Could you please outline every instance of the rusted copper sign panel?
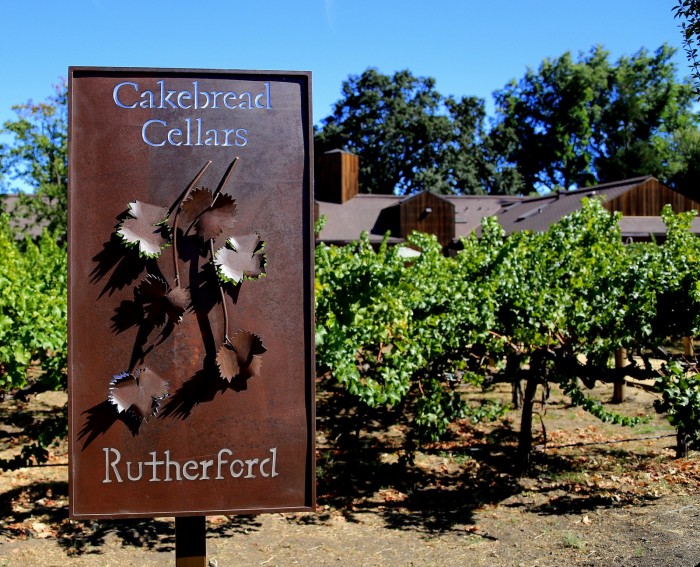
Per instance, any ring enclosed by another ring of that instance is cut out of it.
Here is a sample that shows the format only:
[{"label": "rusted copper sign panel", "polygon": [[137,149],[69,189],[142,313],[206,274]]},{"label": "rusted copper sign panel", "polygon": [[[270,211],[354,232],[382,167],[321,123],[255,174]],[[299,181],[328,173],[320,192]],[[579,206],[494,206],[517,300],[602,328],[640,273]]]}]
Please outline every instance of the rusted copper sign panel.
[{"label": "rusted copper sign panel", "polygon": [[314,409],[311,121],[310,73],[80,68],[71,68],[69,83],[69,353],[71,514],[77,518],[194,515],[311,509],[314,504]]}]

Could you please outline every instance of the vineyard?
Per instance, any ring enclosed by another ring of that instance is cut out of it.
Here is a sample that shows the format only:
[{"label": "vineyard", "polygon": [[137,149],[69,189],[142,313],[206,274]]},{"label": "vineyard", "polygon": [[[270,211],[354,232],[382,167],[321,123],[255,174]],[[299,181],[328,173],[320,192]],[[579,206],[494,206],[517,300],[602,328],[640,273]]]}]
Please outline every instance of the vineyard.
[{"label": "vineyard", "polygon": [[[416,233],[405,246],[373,248],[367,239],[344,247],[319,245],[316,250],[316,295],[319,515],[266,519],[211,518],[208,529],[215,555],[240,554],[238,545],[263,562],[274,556],[284,563],[306,556],[309,566],[348,554],[338,530],[377,554],[395,553],[394,565],[415,556],[418,564],[433,564],[438,540],[447,564],[468,547],[475,564],[488,564],[498,552],[505,563],[550,554],[560,565],[585,548],[603,564],[645,553],[650,566],[659,558],[645,541],[676,545],[689,558],[698,550],[676,534],[692,528],[680,513],[699,475],[693,459],[672,459],[667,449],[669,434],[676,437],[676,457],[699,445],[700,385],[695,357],[684,354],[681,338],[695,336],[700,318],[700,244],[688,231],[692,215],[663,212],[668,231],[663,243],[622,243],[615,218],[594,200],[544,233],[505,236],[495,219],[484,219],[481,237],[470,236],[456,255],[447,258],[433,237]],[[123,557],[124,544],[133,546],[139,560],[160,561],[173,528],[166,522],[78,522],[67,519],[65,390],[66,346],[66,249],[47,233],[36,241],[18,238],[0,216],[2,371],[0,412],[6,437],[0,466],[5,472],[2,489],[7,501],[2,528],[13,546],[30,536],[20,553],[48,553],[39,543],[46,537],[55,560]],[[328,535],[320,551],[300,545],[278,550],[262,534],[305,539],[322,528]],[[646,526],[644,513],[631,520],[625,510],[642,504],[671,524],[661,533]],[[641,539],[610,547],[601,524]],[[625,383],[624,403],[610,404],[613,389]],[[391,552],[373,541],[379,534],[390,541]],[[350,564],[366,564],[362,554],[347,558]],[[509,526],[524,519],[528,518],[519,531]],[[436,540],[411,537],[415,530]],[[379,532],[385,524],[400,531]],[[41,463],[55,466],[22,468]],[[419,253],[405,254],[406,245]]]},{"label": "vineyard", "polygon": [[[502,382],[512,384],[515,405],[522,407],[517,460],[522,470],[528,468],[532,446],[533,410],[537,399],[546,400],[551,386],[557,384],[572,401],[604,421],[633,426],[644,418],[622,415],[586,392],[598,382],[618,384],[627,381],[662,394],[658,406],[678,429],[678,455],[697,443],[700,382],[691,359],[664,348],[668,342],[695,335],[700,321],[700,242],[688,232],[692,214],[674,215],[668,207],[663,213],[668,235],[663,243],[622,243],[617,217],[608,212],[595,199],[543,233],[516,233],[507,239],[495,219],[484,219],[481,238],[470,236],[455,257],[445,257],[434,237],[415,233],[408,244],[421,254],[408,261],[400,248],[383,245],[375,252],[366,239],[342,248],[319,245],[316,252],[317,358],[324,385],[337,388],[356,409],[358,431],[364,420],[379,419],[383,424],[411,423],[410,444],[439,439],[456,420],[468,417],[475,422],[501,417],[509,407],[489,402],[466,404],[466,391],[485,391]],[[625,349],[626,366],[613,364],[615,353]]]},{"label": "vineyard", "polygon": [[[31,395],[45,391],[66,389],[67,341],[67,258],[65,248],[46,232],[35,242],[28,238],[19,239],[10,227],[8,214],[1,214],[0,219],[0,264],[2,268],[0,275],[0,403],[10,399],[26,400]],[[10,458],[0,460],[0,469],[13,469],[37,462],[44,462],[48,456],[47,447],[52,441],[67,435],[67,419],[64,411],[45,421],[33,434],[33,442],[26,444],[19,453]]]},{"label": "vineyard", "polygon": [[[484,219],[481,237],[471,236],[455,256],[447,258],[433,236],[414,234],[407,245],[420,253],[407,256],[402,246],[372,248],[367,239],[342,247],[319,245],[316,250],[316,332],[318,377],[321,390],[332,393],[348,418],[335,426],[349,439],[371,421],[387,429],[399,423],[409,427],[404,446],[407,455],[422,443],[439,440],[457,420],[470,419],[473,423],[499,419],[514,409],[521,409],[517,464],[525,472],[531,459],[536,405],[545,403],[554,384],[569,397],[572,406],[580,406],[603,421],[633,426],[646,418],[619,414],[613,405],[589,395],[588,390],[601,383],[634,386],[658,393],[656,407],[676,427],[678,457],[699,446],[700,384],[693,357],[681,355],[668,345],[696,335],[700,321],[700,243],[688,230],[693,214],[663,211],[668,234],[663,243],[622,243],[617,217],[604,210],[600,202],[591,199],[577,212],[542,233],[518,233],[506,238],[496,219]],[[2,256],[0,323],[0,397],[19,400],[41,391],[66,389],[66,249],[47,233],[36,241],[17,239],[5,217],[0,218],[0,248]],[[61,414],[37,432],[36,441],[0,465],[7,470],[46,459],[46,445],[65,434],[65,416]],[[487,393],[498,384],[509,384],[513,393],[511,404],[495,401]],[[614,364],[615,354],[625,352],[625,364]]]}]

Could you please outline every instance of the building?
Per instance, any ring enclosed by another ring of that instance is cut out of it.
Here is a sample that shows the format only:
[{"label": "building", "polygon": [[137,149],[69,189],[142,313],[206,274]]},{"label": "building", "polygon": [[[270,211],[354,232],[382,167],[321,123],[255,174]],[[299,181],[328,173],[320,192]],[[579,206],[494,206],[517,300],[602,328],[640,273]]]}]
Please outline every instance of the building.
[{"label": "building", "polygon": [[[639,241],[664,238],[666,230],[660,215],[664,204],[670,204],[675,212],[695,210],[700,212],[700,203],[670,188],[651,176],[640,177],[569,191],[559,191],[532,197],[510,196],[437,195],[427,191],[407,196],[359,194],[359,158],[352,154],[336,150],[319,156],[316,166],[315,205],[316,218],[326,216],[326,224],[316,237],[322,242],[341,245],[358,239],[364,230],[369,234],[370,242],[380,243],[386,233],[390,232],[389,243],[402,243],[413,230],[435,234],[442,245],[449,249],[458,246],[460,239],[474,231],[479,234],[482,217],[496,216],[507,234],[522,230],[543,231],[563,217],[581,208],[583,198],[602,197],[606,209],[622,213],[620,228],[624,239]],[[695,218],[691,227],[692,232],[700,236],[700,218]]]}]

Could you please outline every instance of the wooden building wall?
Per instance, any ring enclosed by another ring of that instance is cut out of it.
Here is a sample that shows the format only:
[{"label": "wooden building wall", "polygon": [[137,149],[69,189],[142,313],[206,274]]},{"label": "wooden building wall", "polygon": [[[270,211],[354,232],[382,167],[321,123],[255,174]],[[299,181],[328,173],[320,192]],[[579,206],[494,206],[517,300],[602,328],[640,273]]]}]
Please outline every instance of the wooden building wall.
[{"label": "wooden building wall", "polygon": [[342,204],[353,198],[359,191],[359,157],[351,153],[338,150],[333,150],[316,157],[315,172],[315,199],[327,202]]},{"label": "wooden building wall", "polygon": [[691,199],[680,193],[671,189],[652,177],[626,193],[608,201],[604,205],[607,210],[620,212],[625,216],[660,216],[664,204],[670,204],[675,212],[683,212],[693,210],[700,211],[700,203]]},{"label": "wooden building wall", "polygon": [[455,236],[455,209],[452,203],[434,194],[427,192],[423,192],[405,200],[399,205],[400,211],[400,236],[405,239],[413,230],[436,235],[442,246],[447,246]]}]

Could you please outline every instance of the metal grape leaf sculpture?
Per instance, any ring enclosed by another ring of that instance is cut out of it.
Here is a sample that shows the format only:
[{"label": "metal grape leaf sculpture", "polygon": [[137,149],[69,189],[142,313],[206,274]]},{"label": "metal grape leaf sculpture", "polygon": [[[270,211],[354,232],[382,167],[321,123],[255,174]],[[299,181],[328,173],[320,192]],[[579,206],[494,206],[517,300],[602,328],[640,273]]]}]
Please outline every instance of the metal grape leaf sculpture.
[{"label": "metal grape leaf sculpture", "polygon": [[192,224],[197,220],[199,216],[211,206],[213,198],[213,195],[209,189],[205,188],[196,188],[191,192],[187,198],[183,200],[181,207],[181,218],[184,224],[188,226]]},{"label": "metal grape leaf sculpture", "polygon": [[194,224],[196,233],[206,241],[215,239],[224,232],[230,233],[234,225],[237,208],[236,201],[226,194],[212,194],[207,188],[201,188],[193,191],[189,197],[182,203],[182,221],[189,226]]},{"label": "metal grape leaf sculpture", "polygon": [[262,364],[262,355],[267,351],[258,335],[250,332],[241,330],[223,345],[217,353],[217,363],[219,367],[221,376],[229,382],[238,376],[249,378],[259,376]]},{"label": "metal grape leaf sculpture", "polygon": [[148,319],[155,325],[163,325],[167,319],[172,323],[179,324],[182,320],[184,314],[191,302],[190,294],[187,289],[177,286],[171,288],[163,278],[149,274],[138,286],[137,291],[146,311]]},{"label": "metal grape leaf sculpture", "polygon": [[232,237],[227,240],[228,247],[222,247],[216,252],[214,260],[219,276],[222,280],[236,284],[245,279],[256,279],[265,275],[265,269],[266,259],[263,253],[266,244],[257,233]]},{"label": "metal grape leaf sculpture", "polygon": [[154,258],[160,256],[162,249],[168,246],[169,242],[168,227],[164,224],[168,217],[168,210],[163,207],[142,202],[137,200],[128,204],[128,218],[124,219],[117,230],[117,233],[127,245],[138,246],[140,257]]},{"label": "metal grape leaf sculpture", "polygon": [[[222,192],[239,160],[235,157],[213,193],[205,187],[195,187],[212,162],[208,161],[188,185],[181,197],[167,208],[135,200],[128,205],[128,216],[118,226],[117,233],[127,246],[138,246],[140,256],[157,260],[148,264],[150,271],[135,290],[138,301],[142,306],[140,326],[135,345],[143,345],[152,330],[167,323],[168,327],[180,323],[189,309],[195,309],[188,288],[180,283],[180,264],[183,252],[178,243],[179,236],[188,234],[191,229],[208,245],[210,258],[216,269],[189,271],[190,286],[195,285],[201,290],[202,278],[215,278],[219,292],[223,319],[223,344],[216,354],[220,377],[230,382],[237,377],[247,378],[259,376],[262,363],[261,355],[266,352],[259,335],[241,329],[231,340],[228,335],[228,318],[226,292],[222,282],[240,283],[244,279],[256,279],[265,275],[266,258],[263,251],[267,245],[258,233],[233,236],[232,230],[237,212],[236,200]],[[157,414],[161,400],[168,396],[168,383],[155,372],[144,366],[134,370],[116,374],[110,383],[108,400],[121,412],[130,412],[141,422]],[[164,278],[159,263],[162,249],[172,244],[173,282]],[[164,341],[162,333],[160,342],[155,342],[147,349],[136,351],[132,365],[143,364],[147,355]],[[215,240],[223,236],[227,243],[216,252]],[[197,312],[198,317],[206,316],[207,312]],[[186,227],[184,231],[179,227],[181,222]],[[167,223],[172,220],[172,231]]]},{"label": "metal grape leaf sculpture", "polygon": [[156,373],[148,368],[144,367],[130,372],[123,372],[114,376],[110,384],[108,401],[116,406],[119,413],[130,412],[139,420],[145,420],[157,414],[161,401],[168,396],[168,383]]}]

